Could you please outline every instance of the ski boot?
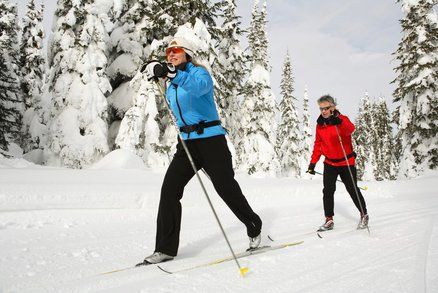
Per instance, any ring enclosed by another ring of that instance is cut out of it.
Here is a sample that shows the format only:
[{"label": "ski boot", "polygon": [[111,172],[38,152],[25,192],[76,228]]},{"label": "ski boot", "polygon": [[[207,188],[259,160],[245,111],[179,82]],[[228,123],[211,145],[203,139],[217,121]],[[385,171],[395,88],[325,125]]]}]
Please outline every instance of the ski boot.
[{"label": "ski boot", "polygon": [[260,245],[261,241],[261,232],[260,234],[254,237],[249,237],[249,248],[246,250],[248,251],[257,249]]},{"label": "ski boot", "polygon": [[160,252],[154,252],[153,254],[145,258],[143,262],[136,265],[137,266],[141,266],[146,265],[159,263],[171,260],[173,260],[174,257]]},{"label": "ski boot", "polygon": [[325,223],[318,228],[317,232],[321,232],[331,230],[335,227],[334,226],[333,217],[326,217]]},{"label": "ski boot", "polygon": [[368,214],[364,214],[366,215],[361,215],[361,217],[357,227],[357,229],[364,229],[368,228],[369,217]]}]

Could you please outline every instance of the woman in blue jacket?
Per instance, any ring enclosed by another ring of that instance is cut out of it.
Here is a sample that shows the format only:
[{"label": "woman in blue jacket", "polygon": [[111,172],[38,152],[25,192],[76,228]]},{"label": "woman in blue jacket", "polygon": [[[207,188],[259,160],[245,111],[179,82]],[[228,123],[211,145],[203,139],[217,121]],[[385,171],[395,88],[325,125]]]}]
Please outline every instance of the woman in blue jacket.
[{"label": "woman in blue jacket", "polygon": [[[251,249],[260,246],[262,221],[259,216],[252,210],[234,177],[231,156],[225,137],[226,133],[220,122],[213,96],[213,81],[207,70],[193,62],[194,51],[187,40],[180,38],[175,38],[169,44],[166,53],[168,63],[155,61],[149,62],[143,69],[149,79],[156,78],[167,78],[170,82],[167,89],[166,95],[172,111],[176,118],[179,129],[198,170],[203,168],[209,176],[217,192],[236,216],[246,227]],[[157,263],[173,259],[177,254],[181,221],[181,200],[184,188],[195,174],[188,158],[180,142],[178,142],[176,153],[166,173],[162,186],[157,221],[156,244],[154,253],[146,258],[140,265]]]}]

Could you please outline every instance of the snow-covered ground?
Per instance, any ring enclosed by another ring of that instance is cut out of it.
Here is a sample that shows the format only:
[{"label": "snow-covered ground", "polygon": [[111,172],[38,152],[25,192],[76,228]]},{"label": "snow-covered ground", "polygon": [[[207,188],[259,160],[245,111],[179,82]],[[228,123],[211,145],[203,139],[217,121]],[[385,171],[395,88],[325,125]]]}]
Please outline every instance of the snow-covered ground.
[{"label": "snow-covered ground", "polygon": [[[438,210],[437,173],[409,181],[383,182],[361,182],[369,188],[364,194],[368,204],[371,235],[364,231],[356,231],[358,214],[343,186],[338,184],[335,206],[335,229],[319,238],[313,232],[323,221],[321,193],[322,182],[320,177],[298,180],[292,179],[256,178],[240,175],[236,176],[249,201],[264,221],[263,231],[265,244],[269,244],[267,233],[278,243],[303,240],[304,244],[240,259],[241,265],[249,267],[249,272],[244,278],[240,277],[235,262],[229,262],[169,275],[152,266],[105,275],[100,273],[131,266],[153,251],[155,235],[155,220],[163,171],[155,171],[144,169],[112,169],[106,163],[105,168],[74,170],[36,166],[21,160],[0,159],[0,292],[298,292],[438,292]],[[186,189],[183,201],[183,219],[179,255],[175,260],[161,265],[167,270],[176,270],[230,255],[229,251],[197,182],[193,180]],[[216,208],[235,250],[242,251],[248,246],[244,227],[225,206],[214,191],[210,182],[203,176]]]}]

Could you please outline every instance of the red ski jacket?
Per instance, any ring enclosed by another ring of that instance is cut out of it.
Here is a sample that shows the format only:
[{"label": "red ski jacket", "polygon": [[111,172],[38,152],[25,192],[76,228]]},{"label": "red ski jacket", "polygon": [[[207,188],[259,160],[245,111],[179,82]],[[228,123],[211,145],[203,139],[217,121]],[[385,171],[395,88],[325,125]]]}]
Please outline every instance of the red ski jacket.
[{"label": "red ski jacket", "polygon": [[337,115],[342,121],[342,123],[338,125],[334,125],[322,123],[318,123],[316,129],[316,133],[312,156],[311,157],[311,163],[316,164],[319,160],[322,154],[325,156],[324,164],[325,163],[335,166],[347,166],[347,162],[344,155],[336,129],[337,126],[342,142],[343,146],[348,157],[348,165],[353,166],[355,163],[355,154],[353,153],[352,140],[351,136],[354,131],[355,127],[348,117],[341,114]]}]

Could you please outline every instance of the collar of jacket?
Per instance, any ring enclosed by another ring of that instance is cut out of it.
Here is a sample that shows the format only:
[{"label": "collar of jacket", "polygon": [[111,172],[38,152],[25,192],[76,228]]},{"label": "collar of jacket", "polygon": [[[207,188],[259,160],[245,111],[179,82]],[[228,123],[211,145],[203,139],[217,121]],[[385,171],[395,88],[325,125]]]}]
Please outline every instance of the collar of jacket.
[{"label": "collar of jacket", "polygon": [[[329,118],[325,118],[321,115],[320,115],[317,120],[317,124],[322,125],[320,126],[324,125],[328,125],[329,123]],[[334,110],[333,115],[335,116],[339,116],[340,114],[341,113],[337,110]]]},{"label": "collar of jacket", "polygon": [[177,66],[176,67],[177,70],[186,71],[190,71],[191,68],[195,66],[189,61],[187,62],[182,63]]}]

